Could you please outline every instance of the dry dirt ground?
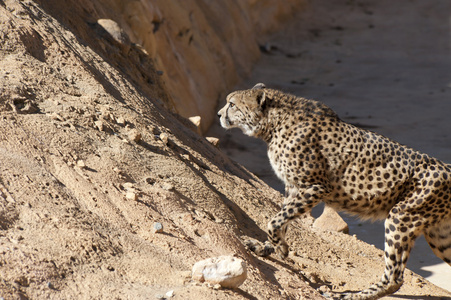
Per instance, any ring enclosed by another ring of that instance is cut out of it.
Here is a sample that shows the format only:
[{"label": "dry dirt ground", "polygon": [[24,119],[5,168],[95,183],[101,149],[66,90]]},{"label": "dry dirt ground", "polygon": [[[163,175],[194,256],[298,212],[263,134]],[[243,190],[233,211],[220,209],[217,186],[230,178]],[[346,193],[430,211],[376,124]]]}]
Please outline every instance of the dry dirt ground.
[{"label": "dry dirt ground", "polygon": [[[138,45],[121,46],[95,22],[100,18],[108,18],[107,9],[99,9],[93,1],[54,2],[9,0],[0,2],[0,210],[0,297],[7,299],[156,299],[174,290],[174,299],[322,299],[314,288],[341,290],[358,290],[379,279],[382,269],[382,251],[347,235],[311,230],[311,219],[294,222],[288,239],[292,246],[290,260],[261,259],[248,252],[240,241],[245,235],[265,239],[263,228],[277,210],[282,196],[194,132],[188,122],[170,113],[164,106],[167,94],[148,56]],[[192,281],[189,276],[192,265],[198,260],[230,253],[248,262],[248,278],[238,290],[217,290]],[[396,294],[403,299],[446,299],[450,294],[407,270],[405,286]],[[163,233],[155,233],[152,228],[155,222],[163,223]]]}]

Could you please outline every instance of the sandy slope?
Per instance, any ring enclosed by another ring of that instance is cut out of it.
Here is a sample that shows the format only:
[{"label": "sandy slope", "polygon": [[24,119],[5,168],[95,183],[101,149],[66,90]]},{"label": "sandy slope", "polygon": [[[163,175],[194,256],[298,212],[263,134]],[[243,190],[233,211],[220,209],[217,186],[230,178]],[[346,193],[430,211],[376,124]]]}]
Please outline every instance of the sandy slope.
[{"label": "sandy slope", "polygon": [[[174,299],[322,299],[316,289],[357,290],[378,279],[382,269],[381,251],[347,235],[312,231],[309,220],[297,221],[289,232],[292,246],[291,260],[261,259],[248,252],[240,241],[245,235],[265,239],[263,227],[277,210],[282,196],[194,132],[186,121],[172,114],[164,107],[166,92],[149,57],[138,45],[131,45],[127,51],[93,22],[100,14],[87,1],[66,2],[64,7],[51,7],[32,1],[0,1],[0,184],[0,297],[7,299],[155,299],[172,290]],[[217,290],[190,280],[190,268],[198,260],[230,253],[248,262],[248,278],[238,290]],[[406,284],[398,294],[409,299],[438,299],[450,294],[407,271]],[[153,232],[153,222],[163,223],[163,233]]]}]

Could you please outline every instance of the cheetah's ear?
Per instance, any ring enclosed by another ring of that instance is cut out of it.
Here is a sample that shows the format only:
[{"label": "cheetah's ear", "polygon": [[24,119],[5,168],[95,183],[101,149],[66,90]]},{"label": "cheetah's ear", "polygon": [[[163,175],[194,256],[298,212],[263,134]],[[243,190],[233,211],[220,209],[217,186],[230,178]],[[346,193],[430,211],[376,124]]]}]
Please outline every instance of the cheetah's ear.
[{"label": "cheetah's ear", "polygon": [[262,89],[266,88],[265,84],[261,83],[257,83],[252,89],[254,90],[257,89]]},{"label": "cheetah's ear", "polygon": [[266,95],[264,91],[260,89],[256,93],[256,100],[262,110],[263,110],[266,104]]}]

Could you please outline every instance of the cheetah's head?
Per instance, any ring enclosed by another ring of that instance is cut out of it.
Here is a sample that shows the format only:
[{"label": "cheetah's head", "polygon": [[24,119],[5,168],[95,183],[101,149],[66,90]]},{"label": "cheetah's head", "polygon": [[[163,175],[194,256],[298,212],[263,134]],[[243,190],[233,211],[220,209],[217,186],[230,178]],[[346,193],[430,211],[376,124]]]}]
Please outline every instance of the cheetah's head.
[{"label": "cheetah's head", "polygon": [[231,93],[227,96],[227,103],[218,113],[220,120],[221,126],[226,129],[233,128],[240,128],[246,135],[253,136],[257,134],[259,123],[263,116],[263,112],[266,97],[264,89],[265,89],[265,84],[259,83],[249,90],[239,91]]}]

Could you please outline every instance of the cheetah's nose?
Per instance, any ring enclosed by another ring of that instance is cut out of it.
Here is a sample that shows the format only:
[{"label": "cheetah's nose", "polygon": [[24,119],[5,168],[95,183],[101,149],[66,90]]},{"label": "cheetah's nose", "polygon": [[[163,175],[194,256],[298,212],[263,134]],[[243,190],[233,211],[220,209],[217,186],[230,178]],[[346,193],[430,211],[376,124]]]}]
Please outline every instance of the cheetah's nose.
[{"label": "cheetah's nose", "polygon": [[217,115],[220,119],[221,117],[221,115],[219,111],[217,114]]}]

